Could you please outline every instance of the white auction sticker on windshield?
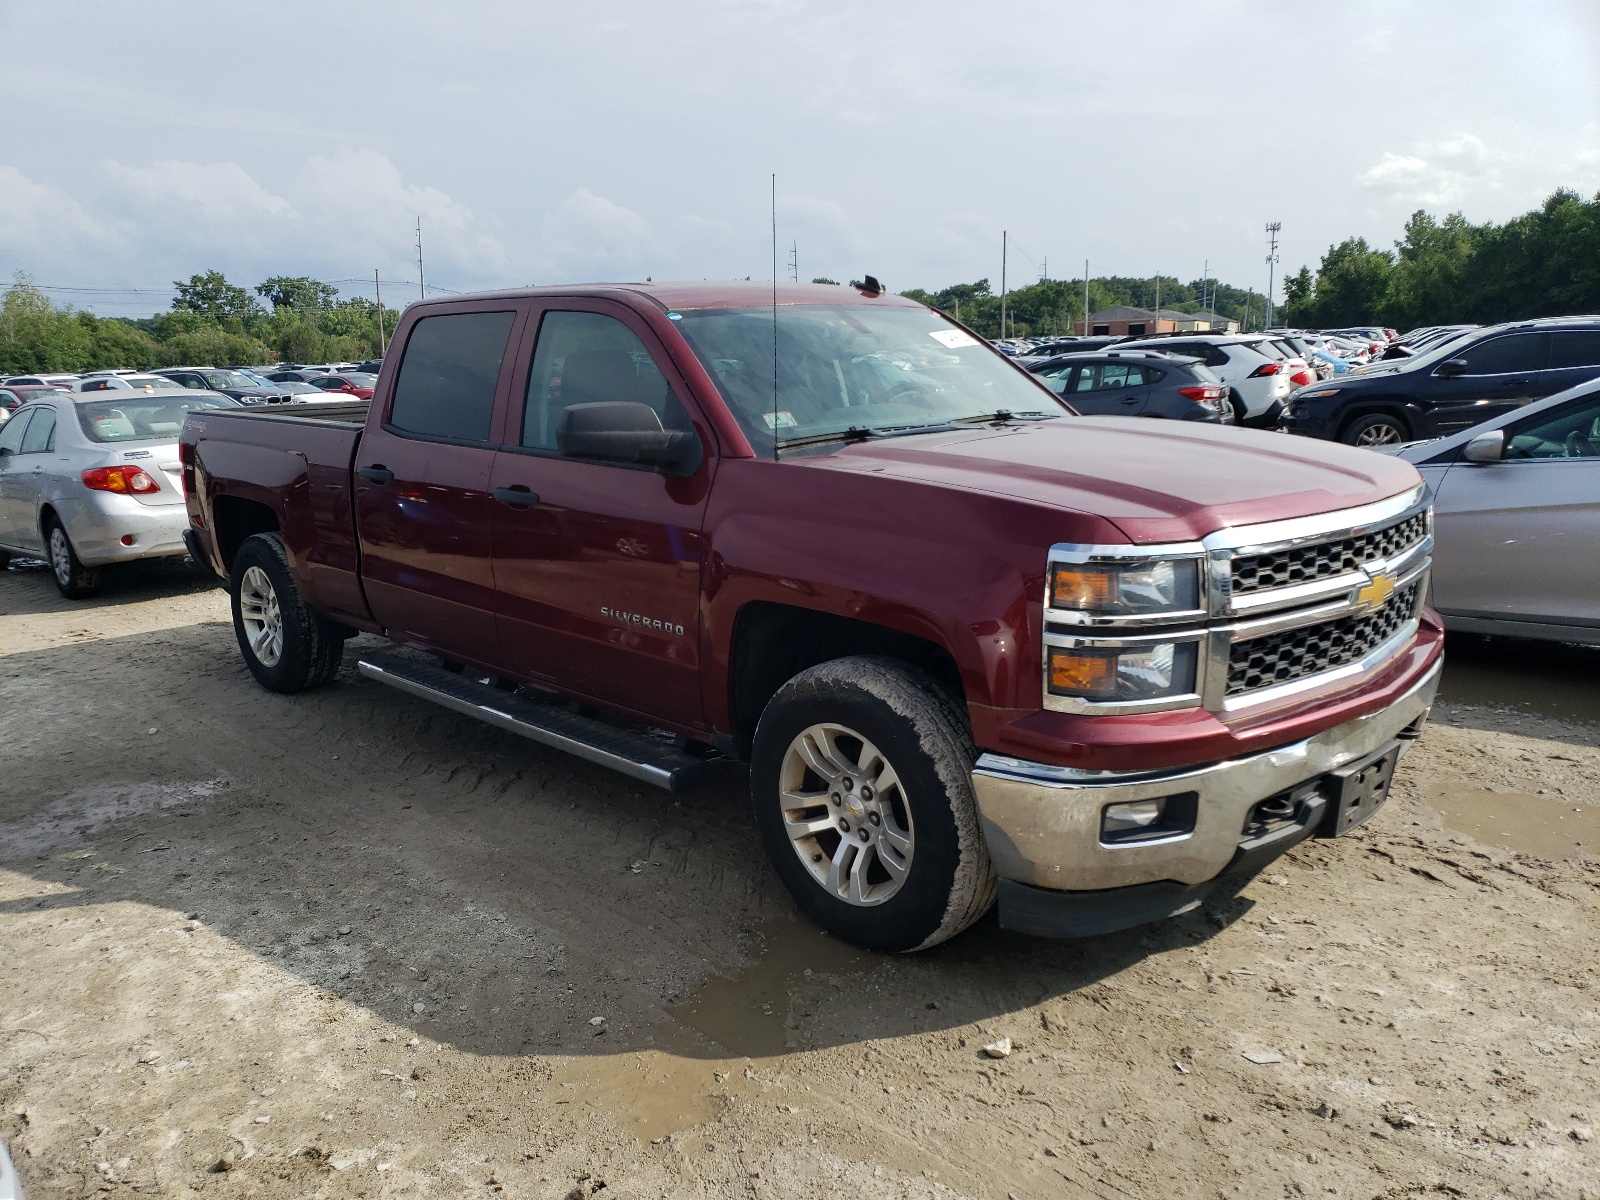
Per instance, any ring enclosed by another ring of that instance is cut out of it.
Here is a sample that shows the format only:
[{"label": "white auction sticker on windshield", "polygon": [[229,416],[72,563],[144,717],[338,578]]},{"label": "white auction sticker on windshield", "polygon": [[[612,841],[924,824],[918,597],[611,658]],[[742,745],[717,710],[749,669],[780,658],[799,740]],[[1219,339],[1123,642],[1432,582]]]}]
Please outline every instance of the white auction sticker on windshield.
[{"label": "white auction sticker on windshield", "polygon": [[979,341],[963,331],[955,329],[930,331],[930,336],[947,348],[959,348],[979,345]]},{"label": "white auction sticker on windshield", "polygon": [[762,414],[763,419],[769,431],[784,428],[796,427],[798,423],[790,411],[783,410],[775,412],[767,412]]}]

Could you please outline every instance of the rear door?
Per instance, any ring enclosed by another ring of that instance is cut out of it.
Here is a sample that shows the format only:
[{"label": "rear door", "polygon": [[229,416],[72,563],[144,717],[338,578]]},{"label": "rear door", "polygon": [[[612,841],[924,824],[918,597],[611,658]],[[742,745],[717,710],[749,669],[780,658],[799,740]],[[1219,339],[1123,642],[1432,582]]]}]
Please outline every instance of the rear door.
[{"label": "rear door", "polygon": [[490,536],[494,513],[489,484],[496,453],[495,436],[509,383],[511,346],[522,313],[515,302],[478,302],[434,310],[411,326],[393,384],[372,402],[382,406],[358,442],[354,491],[364,587],[373,616],[398,640],[421,642],[445,655],[495,664],[499,653]]},{"label": "rear door", "polygon": [[23,433],[17,452],[6,459],[7,468],[4,489],[11,535],[20,547],[44,549],[38,519],[40,501],[46,481],[47,472],[56,457],[56,428],[58,416],[53,406],[34,403],[31,419]]},{"label": "rear door", "polygon": [[[491,480],[495,571],[501,639],[507,664],[527,674],[633,711],[692,726],[702,724],[698,634],[702,525],[715,457],[710,436],[682,379],[644,321],[624,305],[588,299],[546,302],[532,317],[511,415]],[[670,477],[648,468],[565,459],[557,451],[556,434],[562,411],[573,404],[630,400],[653,407],[665,429],[695,430],[702,445],[700,465],[690,477]]]},{"label": "rear door", "polygon": [[1149,389],[1142,366],[1137,363],[1114,359],[1108,359],[1100,362],[1084,364],[1072,382],[1070,391],[1063,393],[1063,398],[1080,412],[1101,415],[1137,415],[1142,412],[1148,399]]},{"label": "rear door", "polygon": [[1433,582],[1434,603],[1443,611],[1460,615],[1600,627],[1600,465],[1600,395],[1588,395],[1509,430],[1505,458],[1497,463],[1453,463],[1439,486],[1436,501],[1436,549]]}]

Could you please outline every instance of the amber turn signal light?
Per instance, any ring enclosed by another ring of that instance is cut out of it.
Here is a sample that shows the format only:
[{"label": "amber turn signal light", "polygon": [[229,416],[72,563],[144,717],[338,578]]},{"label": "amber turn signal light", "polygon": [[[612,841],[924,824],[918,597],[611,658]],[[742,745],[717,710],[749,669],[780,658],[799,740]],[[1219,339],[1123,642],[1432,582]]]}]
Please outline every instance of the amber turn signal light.
[{"label": "amber turn signal light", "polygon": [[1049,660],[1050,689],[1053,693],[1090,698],[1109,698],[1115,696],[1116,680],[1116,654],[1051,649]]},{"label": "amber turn signal light", "polygon": [[1114,607],[1116,595],[1116,577],[1113,572],[1099,568],[1059,565],[1054,567],[1051,592],[1051,607],[1084,611],[1108,611]]}]

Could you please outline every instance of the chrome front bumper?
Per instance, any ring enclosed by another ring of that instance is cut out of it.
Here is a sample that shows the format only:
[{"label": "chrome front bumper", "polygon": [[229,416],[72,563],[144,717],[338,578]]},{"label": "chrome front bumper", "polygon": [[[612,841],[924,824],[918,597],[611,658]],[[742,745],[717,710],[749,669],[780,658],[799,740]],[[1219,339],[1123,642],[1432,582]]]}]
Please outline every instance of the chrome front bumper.
[{"label": "chrome front bumper", "polygon": [[[1260,801],[1370,755],[1427,715],[1437,689],[1441,663],[1437,663],[1419,683],[1391,706],[1291,745],[1198,768],[1156,772],[1081,771],[990,754],[980,756],[973,775],[983,829],[995,869],[1002,880],[1065,892],[1084,892],[1168,881],[1193,886],[1213,879],[1235,859],[1250,809]],[[1108,805],[1187,793],[1199,795],[1194,830],[1151,842],[1109,846],[1101,841],[1102,810]]]}]

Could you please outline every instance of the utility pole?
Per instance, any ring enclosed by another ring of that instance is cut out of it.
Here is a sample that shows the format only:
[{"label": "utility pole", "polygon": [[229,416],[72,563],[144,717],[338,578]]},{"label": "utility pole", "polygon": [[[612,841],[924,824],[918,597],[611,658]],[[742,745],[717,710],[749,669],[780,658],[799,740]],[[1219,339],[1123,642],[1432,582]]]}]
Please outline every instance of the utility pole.
[{"label": "utility pole", "polygon": [[1253,287],[1248,290],[1243,325],[1240,332],[1249,332],[1249,323],[1253,307]]},{"label": "utility pole", "polygon": [[1278,234],[1281,229],[1281,222],[1273,222],[1266,225],[1266,230],[1269,235],[1269,253],[1266,259],[1269,270],[1269,283],[1266,296],[1265,312],[1266,316],[1265,327],[1270,328],[1273,323],[1273,303],[1275,267],[1279,261],[1277,245]]},{"label": "utility pole", "polygon": [[386,337],[384,323],[384,312],[381,297],[381,283],[378,268],[374,273],[380,335],[380,358],[386,354]]},{"label": "utility pole", "polygon": [[416,235],[419,272],[419,293],[421,298],[425,299],[425,278],[423,264],[423,253],[420,217],[418,217],[416,225]]},{"label": "utility pole", "polygon": [[798,283],[798,265],[797,242],[793,242],[791,248],[789,259],[789,267],[792,281]]},{"label": "utility pole", "polygon": [[1155,329],[1151,332],[1160,332],[1159,328],[1160,316],[1160,295],[1161,279],[1158,271],[1155,282],[1155,300],[1154,319]]},{"label": "utility pole", "polygon": [[1202,294],[1201,300],[1202,306],[1202,310],[1208,312],[1213,311],[1208,302],[1209,284],[1209,260],[1205,260],[1203,271]]},{"label": "utility pole", "polygon": [[1006,282],[1007,241],[1008,237],[1007,231],[1003,230],[1002,251],[1002,289],[1000,327],[1000,336],[1003,340],[1006,336],[1006,297],[1007,293]]},{"label": "utility pole", "polygon": [[1083,331],[1084,337],[1089,335],[1089,259],[1085,259],[1084,286],[1084,308]]}]

